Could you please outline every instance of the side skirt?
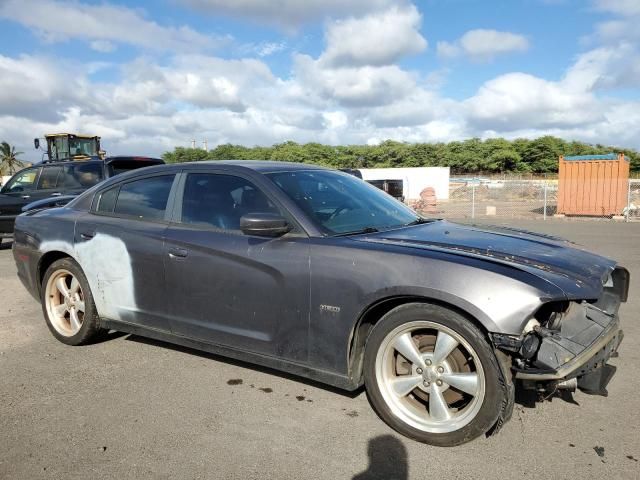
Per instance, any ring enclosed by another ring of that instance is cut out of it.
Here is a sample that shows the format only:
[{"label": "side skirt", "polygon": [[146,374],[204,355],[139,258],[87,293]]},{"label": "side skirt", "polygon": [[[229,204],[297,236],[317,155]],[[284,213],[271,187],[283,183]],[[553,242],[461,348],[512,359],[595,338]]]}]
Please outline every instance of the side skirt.
[{"label": "side skirt", "polygon": [[245,351],[231,347],[208,343],[164,331],[120,321],[102,318],[100,322],[101,327],[153,339],[226,357],[267,367],[330,385],[337,388],[349,391],[354,391],[360,386],[353,382],[349,377],[299,364],[271,356]]}]

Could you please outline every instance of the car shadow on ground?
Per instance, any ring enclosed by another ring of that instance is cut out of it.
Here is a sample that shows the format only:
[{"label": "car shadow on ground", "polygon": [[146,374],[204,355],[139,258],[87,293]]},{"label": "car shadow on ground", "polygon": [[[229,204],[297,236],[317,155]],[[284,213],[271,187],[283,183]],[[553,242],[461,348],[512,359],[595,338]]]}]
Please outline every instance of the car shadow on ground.
[{"label": "car shadow on ground", "polygon": [[131,334],[126,337],[127,340],[148,345],[171,349],[175,351],[197,356],[215,361],[224,363],[264,373],[325,390],[351,398],[355,398],[365,391],[363,386],[353,391],[348,391],[309,379],[277,370],[267,367],[207,352],[149,338]]},{"label": "car shadow on ground", "polygon": [[368,452],[369,464],[366,470],[354,476],[352,480],[406,480],[408,477],[408,471],[407,450],[400,440],[391,435],[382,435],[373,438],[368,441]]},{"label": "car shadow on ground", "polygon": [[0,243],[0,250],[10,250],[12,247],[12,245],[13,241],[12,240],[2,239],[2,241]]}]

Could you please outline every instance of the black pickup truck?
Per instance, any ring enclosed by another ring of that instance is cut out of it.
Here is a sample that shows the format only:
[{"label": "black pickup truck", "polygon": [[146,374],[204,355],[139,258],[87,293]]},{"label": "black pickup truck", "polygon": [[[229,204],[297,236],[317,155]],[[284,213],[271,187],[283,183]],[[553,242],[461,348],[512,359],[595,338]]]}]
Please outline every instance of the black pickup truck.
[{"label": "black pickup truck", "polygon": [[33,202],[49,199],[53,200],[50,206],[55,206],[55,200],[61,197],[76,196],[105,179],[130,170],[165,163],[160,159],[147,157],[129,156],[115,156],[104,159],[92,159],[84,161],[77,160],[45,162],[24,169],[16,173],[0,190],[0,242],[5,238],[12,237],[13,233],[15,217],[20,214],[25,206]]}]

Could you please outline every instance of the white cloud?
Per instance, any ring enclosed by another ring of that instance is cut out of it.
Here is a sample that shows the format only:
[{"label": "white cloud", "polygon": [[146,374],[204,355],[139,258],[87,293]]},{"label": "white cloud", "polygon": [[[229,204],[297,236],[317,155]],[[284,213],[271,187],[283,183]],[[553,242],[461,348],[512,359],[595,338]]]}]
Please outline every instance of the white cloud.
[{"label": "white cloud", "polygon": [[631,43],[621,42],[614,46],[605,46],[588,51],[578,57],[572,67],[568,70],[563,83],[568,89],[576,91],[587,91],[610,90],[620,88],[640,88],[640,49]]},{"label": "white cloud", "polygon": [[361,116],[366,116],[373,127],[379,128],[412,127],[428,124],[439,119],[446,119],[459,123],[460,119],[456,118],[456,111],[460,109],[457,102],[440,97],[436,92],[426,90],[417,86],[412,91],[403,98],[400,98],[388,105],[380,106],[358,112]]},{"label": "white cloud", "polygon": [[324,120],[323,124],[325,128],[330,129],[338,129],[347,126],[348,122],[348,117],[344,112],[340,111],[330,111],[322,114]]},{"label": "white cloud", "polygon": [[263,57],[269,56],[283,51],[287,48],[287,44],[284,42],[267,42],[259,44],[256,50],[258,56]]},{"label": "white cloud", "polygon": [[437,51],[438,55],[444,58],[451,58],[463,55],[475,61],[489,61],[497,56],[517,52],[523,52],[529,49],[529,42],[525,36],[514,33],[485,29],[478,29],[468,31],[459,39],[452,43],[444,41],[437,43]]},{"label": "white cloud", "polygon": [[176,111],[188,104],[193,108],[223,108],[232,111],[243,111],[247,106],[244,101],[253,101],[260,96],[262,91],[273,86],[275,79],[266,65],[260,61],[252,59],[236,60],[227,60],[194,54],[175,57],[169,66],[159,66],[147,60],[141,59],[130,64],[123,70],[124,80],[118,85],[103,90],[106,97],[105,102],[114,114],[127,115],[138,112],[152,114]]},{"label": "white cloud", "polygon": [[95,40],[90,43],[90,47],[94,50],[103,53],[109,53],[115,51],[117,47],[114,43],[106,40]]},{"label": "white cloud", "polygon": [[444,41],[438,41],[437,43],[436,50],[439,57],[446,58],[453,58],[461,55],[462,51],[461,47],[457,44]]},{"label": "white cloud", "polygon": [[307,0],[303,1],[297,0],[232,0],[178,0],[182,3],[203,12],[213,15],[227,15],[237,17],[248,18],[257,22],[279,26],[287,30],[294,30],[307,23],[320,20],[327,17],[342,17],[352,15],[360,15],[375,11],[398,2],[395,0]]},{"label": "white cloud", "polygon": [[421,16],[416,7],[411,5],[402,7],[395,6],[383,11],[372,13],[360,18],[351,18],[334,21],[327,26],[325,35],[327,46],[320,59],[328,65],[335,66],[390,65],[404,56],[419,53],[427,47],[427,42],[419,32]]},{"label": "white cloud", "polygon": [[[73,0],[4,0],[0,5],[0,18],[5,18],[19,23],[35,31],[46,40],[52,42],[75,38],[112,43],[124,43],[155,50],[194,51],[213,48],[224,42],[221,38],[202,34],[188,27],[165,27],[145,18],[139,11],[106,3],[96,5],[86,4]],[[99,48],[107,43],[97,44]]]},{"label": "white cloud", "polygon": [[596,40],[609,45],[614,45],[620,42],[629,42],[636,43],[640,41],[640,29],[637,28],[640,21],[640,1],[634,0],[594,0],[593,5],[598,10],[611,13],[615,18],[601,22],[596,25],[596,35],[583,37],[583,42],[587,44],[591,44]]},{"label": "white cloud", "polygon": [[598,120],[599,114],[596,101],[590,93],[583,91],[574,91],[565,87],[562,83],[552,82],[525,73],[510,73],[491,80],[482,85],[476,95],[466,101],[468,119],[475,128],[491,129],[506,132],[526,128],[557,128],[588,124]]},{"label": "white cloud", "polygon": [[240,45],[237,49],[238,53],[243,56],[256,56],[263,58],[288,50],[288,44],[284,41],[280,42],[270,42],[248,43]]},{"label": "white cloud", "polygon": [[603,11],[626,16],[633,16],[640,15],[640,2],[637,0],[594,0],[594,5],[596,9]]},{"label": "white cloud", "polygon": [[60,116],[60,110],[66,103],[73,104],[81,100],[86,94],[86,83],[82,78],[82,71],[79,76],[71,74],[72,70],[71,66],[65,63],[39,57],[24,55],[18,58],[5,57],[0,55],[0,111],[4,115],[24,116],[36,120],[57,120]]},{"label": "white cloud", "polygon": [[[592,129],[592,137],[597,137],[598,128],[603,133],[602,138],[611,138],[604,132],[613,132],[612,124],[621,125],[620,121],[614,122],[609,112],[638,103],[597,96],[600,93],[619,88],[640,88],[640,52],[635,45],[621,44],[616,47],[602,47],[582,53],[559,81],[551,81],[523,73],[513,73],[502,75],[487,82],[480,87],[476,95],[466,101],[468,121],[475,127],[503,132],[535,129],[559,131],[566,129],[574,134],[576,128]],[[621,130],[618,134],[626,136],[627,132]],[[640,133],[636,125],[635,134]]]},{"label": "white cloud", "polygon": [[334,101],[346,106],[357,107],[369,107],[389,104],[402,98],[415,88],[415,79],[413,75],[395,65],[376,67],[365,66],[361,67],[325,68],[322,61],[314,60],[306,55],[297,55],[294,60],[296,77],[303,87],[327,101]]}]

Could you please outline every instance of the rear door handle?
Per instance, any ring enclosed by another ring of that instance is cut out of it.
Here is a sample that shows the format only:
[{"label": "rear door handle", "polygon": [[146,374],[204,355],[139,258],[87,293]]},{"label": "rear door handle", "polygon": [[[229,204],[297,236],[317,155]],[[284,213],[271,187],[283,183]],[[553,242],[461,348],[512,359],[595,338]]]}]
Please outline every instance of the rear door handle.
[{"label": "rear door handle", "polygon": [[95,236],[95,232],[81,232],[80,235],[81,238],[85,240],[89,240],[93,238]]},{"label": "rear door handle", "polygon": [[58,192],[54,192],[56,193],[52,193],[51,196],[54,197],[62,196],[62,193]]},{"label": "rear door handle", "polygon": [[30,197],[30,195],[22,195],[21,198],[24,199],[29,199]]},{"label": "rear door handle", "polygon": [[173,247],[169,249],[169,256],[172,258],[184,258],[188,256],[188,251],[185,249],[180,248],[176,247]]}]

